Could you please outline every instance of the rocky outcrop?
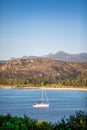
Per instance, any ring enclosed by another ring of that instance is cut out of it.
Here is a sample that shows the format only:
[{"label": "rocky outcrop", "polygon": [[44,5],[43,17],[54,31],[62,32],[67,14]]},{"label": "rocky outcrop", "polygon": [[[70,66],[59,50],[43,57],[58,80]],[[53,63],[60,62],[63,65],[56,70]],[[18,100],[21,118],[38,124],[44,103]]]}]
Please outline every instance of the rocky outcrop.
[{"label": "rocky outcrop", "polygon": [[87,72],[87,62],[77,63],[67,62],[59,61],[54,59],[48,58],[37,58],[31,59],[31,58],[29,59],[20,59],[12,61],[7,61],[9,62],[0,65],[0,75],[1,79],[3,77],[19,77],[17,78],[26,77],[24,78],[29,77],[44,77],[48,78],[47,77],[51,79],[72,79],[76,78],[79,74],[86,74]]}]

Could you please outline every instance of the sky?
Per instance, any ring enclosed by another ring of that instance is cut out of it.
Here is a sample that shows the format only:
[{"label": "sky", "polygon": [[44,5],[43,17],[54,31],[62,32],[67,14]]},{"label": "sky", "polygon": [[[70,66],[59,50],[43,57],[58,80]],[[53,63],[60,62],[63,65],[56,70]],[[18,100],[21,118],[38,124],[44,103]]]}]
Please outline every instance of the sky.
[{"label": "sky", "polygon": [[68,53],[73,54],[84,53],[82,52],[87,53],[87,4],[87,0],[0,0],[0,60],[6,60],[11,58],[12,57],[19,57],[33,55],[40,56],[45,55],[49,53],[55,53],[61,50]]}]

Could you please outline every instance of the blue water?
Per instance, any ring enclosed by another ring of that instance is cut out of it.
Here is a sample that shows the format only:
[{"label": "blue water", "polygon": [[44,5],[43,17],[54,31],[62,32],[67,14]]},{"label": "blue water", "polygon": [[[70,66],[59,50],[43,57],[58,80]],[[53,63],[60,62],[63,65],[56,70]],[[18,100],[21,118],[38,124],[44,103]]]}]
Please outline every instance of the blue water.
[{"label": "blue water", "polygon": [[26,89],[0,89],[0,114],[5,114],[9,113],[14,116],[22,116],[26,115],[34,119],[42,120],[53,122],[58,122],[56,121],[63,119],[61,118],[66,118],[70,115],[75,113],[75,112],[80,110],[86,112],[87,114],[87,91],[81,91],[61,90],[46,90],[46,94],[49,100],[50,107],[48,108],[33,108],[32,106],[35,101],[38,101],[41,97],[41,90],[36,90],[30,89],[32,90]]}]

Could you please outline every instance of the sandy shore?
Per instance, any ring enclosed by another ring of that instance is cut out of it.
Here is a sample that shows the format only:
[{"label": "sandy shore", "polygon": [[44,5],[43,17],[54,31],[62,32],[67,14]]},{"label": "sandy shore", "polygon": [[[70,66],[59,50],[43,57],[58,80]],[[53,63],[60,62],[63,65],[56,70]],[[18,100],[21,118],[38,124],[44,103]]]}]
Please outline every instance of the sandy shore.
[{"label": "sandy shore", "polygon": [[[43,88],[46,90],[76,90],[83,91],[87,91],[87,88]],[[40,89],[41,89],[41,88],[40,87]]]},{"label": "sandy shore", "polygon": [[[87,91],[87,87],[82,87],[84,88],[80,87],[74,87],[76,88],[72,87],[60,87],[56,88],[48,87],[43,87],[43,89],[48,90],[76,90],[83,91]],[[42,89],[42,87],[19,87],[11,86],[5,85],[7,86],[1,85],[0,88],[5,89]]]}]

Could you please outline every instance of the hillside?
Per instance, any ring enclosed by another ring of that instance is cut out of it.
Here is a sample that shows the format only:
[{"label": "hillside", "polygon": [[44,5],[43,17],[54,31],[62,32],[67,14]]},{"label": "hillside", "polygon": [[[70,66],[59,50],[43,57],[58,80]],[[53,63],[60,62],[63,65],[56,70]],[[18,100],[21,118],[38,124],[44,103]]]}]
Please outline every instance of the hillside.
[{"label": "hillside", "polygon": [[[32,58],[28,59],[21,59],[12,61],[8,61],[7,63],[0,64],[0,79],[3,79],[0,81],[1,85],[3,80],[4,80],[4,84],[6,81],[8,84],[8,79],[10,79],[9,81],[9,85],[12,81],[13,83],[15,79],[17,79],[16,83],[18,82],[19,84],[18,78],[22,83],[21,79],[24,80],[25,84],[35,82],[35,83],[40,83],[38,82],[44,81],[48,83],[49,82],[56,82],[64,80],[72,79],[74,80],[80,75],[86,75],[87,71],[87,62],[79,63],[65,62],[52,59],[48,58],[37,58],[31,59]],[[36,82],[35,81],[36,79]]]}]

